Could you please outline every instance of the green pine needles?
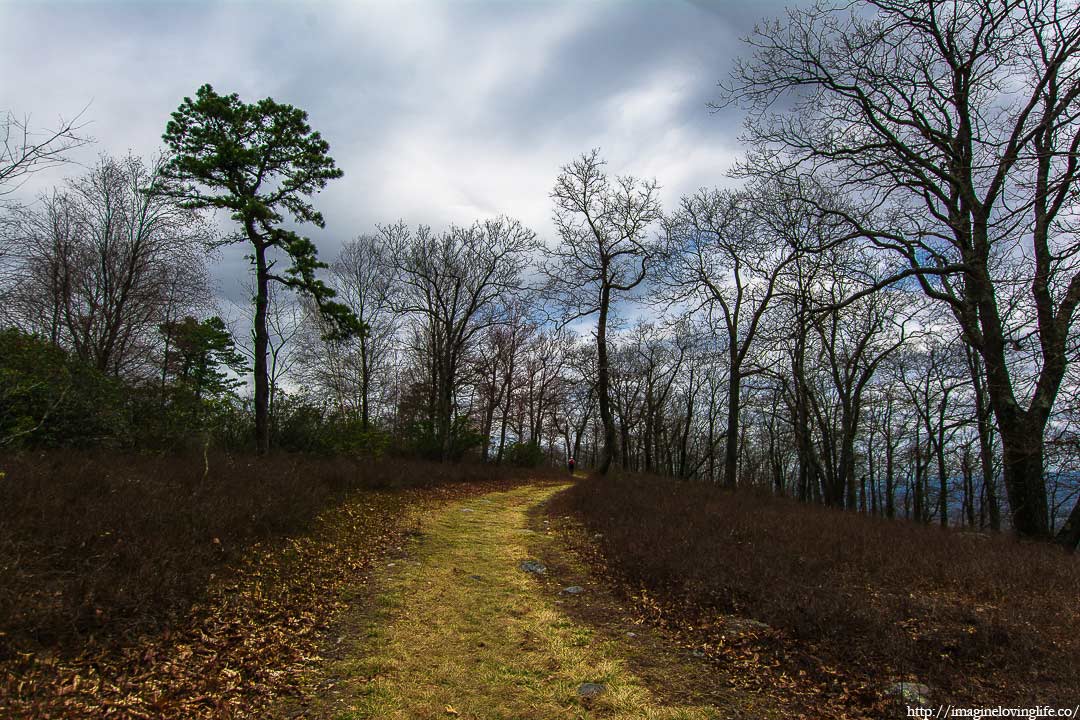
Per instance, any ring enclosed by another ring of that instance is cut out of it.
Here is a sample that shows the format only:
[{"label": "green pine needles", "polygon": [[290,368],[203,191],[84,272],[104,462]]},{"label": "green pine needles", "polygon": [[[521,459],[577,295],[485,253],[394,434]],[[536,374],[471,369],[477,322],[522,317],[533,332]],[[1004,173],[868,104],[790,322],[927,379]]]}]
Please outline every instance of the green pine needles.
[{"label": "green pine needles", "polygon": [[[186,208],[227,210],[243,230],[224,239],[221,244],[249,243],[256,276],[255,316],[254,320],[255,360],[254,366],[257,450],[268,450],[269,428],[267,415],[268,387],[266,355],[268,338],[266,319],[270,282],[276,282],[311,297],[330,324],[332,336],[343,338],[364,332],[364,327],[347,306],[332,299],[336,293],[316,277],[317,270],[324,267],[311,240],[281,226],[287,220],[323,228],[326,222],[308,199],[343,174],[329,155],[329,145],[307,122],[306,111],[266,98],[251,104],[243,103],[237,94],[219,95],[208,83],[199,88],[194,99],[186,96],[170,121],[162,138],[172,154],[154,191],[179,199]],[[278,260],[269,254],[273,250],[285,253],[291,264],[282,272],[274,271]]]}]

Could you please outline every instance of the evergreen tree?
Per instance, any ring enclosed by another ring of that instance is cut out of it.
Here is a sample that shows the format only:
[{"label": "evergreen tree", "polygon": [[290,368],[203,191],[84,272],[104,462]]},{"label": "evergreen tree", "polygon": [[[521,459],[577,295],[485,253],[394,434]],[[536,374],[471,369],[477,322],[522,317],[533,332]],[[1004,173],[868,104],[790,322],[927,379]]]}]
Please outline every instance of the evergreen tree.
[{"label": "evergreen tree", "polygon": [[[310,239],[280,226],[289,218],[297,224],[310,223],[321,229],[326,224],[308,199],[342,174],[328,153],[330,145],[308,125],[305,111],[267,98],[251,104],[243,103],[237,94],[219,95],[208,83],[197,90],[195,99],[186,96],[162,135],[172,155],[162,174],[163,180],[152,190],[181,199],[186,207],[226,209],[243,230],[225,239],[224,244],[249,243],[251,250],[250,259],[255,268],[254,367],[256,444],[261,454],[269,448],[269,402],[267,305],[271,281],[311,296],[338,336],[346,336],[363,331],[362,325],[345,305],[332,300],[334,292],[314,275],[324,264],[318,260],[316,248]],[[282,272],[275,272],[277,261],[272,251],[285,253],[291,264]]]},{"label": "evergreen tree", "polygon": [[247,371],[246,360],[236,347],[232,337],[221,318],[214,316],[200,322],[189,316],[180,320],[162,324],[160,329],[167,342],[164,373],[173,377],[175,383],[189,390],[196,400],[219,397],[229,394],[242,383],[228,374],[227,369],[239,374]]}]

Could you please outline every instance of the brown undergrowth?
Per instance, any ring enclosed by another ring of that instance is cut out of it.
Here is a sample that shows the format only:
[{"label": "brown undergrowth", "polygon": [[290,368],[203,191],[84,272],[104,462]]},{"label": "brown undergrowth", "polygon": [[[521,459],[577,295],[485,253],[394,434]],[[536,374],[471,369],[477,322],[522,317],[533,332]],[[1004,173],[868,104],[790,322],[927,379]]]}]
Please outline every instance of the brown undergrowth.
[{"label": "brown undergrowth", "polygon": [[895,680],[916,680],[931,686],[933,702],[973,705],[1075,704],[1080,671],[1080,562],[1058,548],[876,519],[786,501],[659,478],[585,479],[552,501],[550,513],[578,516],[588,529],[590,543],[576,542],[579,552],[590,554],[633,600],[643,618],[671,629],[700,652],[728,665],[744,662],[748,672],[767,670],[762,682],[788,686],[806,705],[834,716],[887,717],[898,703],[883,693]]},{"label": "brown undergrowth", "polygon": [[361,584],[368,568],[401,539],[406,508],[491,489],[500,485],[498,471],[469,465],[443,466],[399,460],[363,463],[292,456],[212,458],[205,478],[202,458],[153,457],[58,453],[0,458],[0,566],[5,581],[0,587],[0,718],[147,717],[256,717],[272,698],[294,690],[303,660],[315,651],[317,636],[341,603],[340,589]]},{"label": "brown undergrowth", "polygon": [[[585,592],[578,596],[561,594],[559,602],[567,616],[595,631],[597,635],[619,643],[628,668],[659,697],[668,702],[709,705],[721,709],[716,718],[783,718],[792,720],[806,716],[800,714],[800,699],[786,688],[776,684],[774,676],[762,671],[760,660],[748,652],[744,658],[750,663],[732,662],[719,667],[702,653],[696,643],[665,623],[648,621],[636,602],[628,602],[599,552],[595,535],[591,537],[577,516],[552,515],[546,502],[530,511],[531,546],[547,567],[547,573],[536,580],[554,595],[570,584],[583,587]],[[683,672],[671,672],[672,667],[683,667]]]}]

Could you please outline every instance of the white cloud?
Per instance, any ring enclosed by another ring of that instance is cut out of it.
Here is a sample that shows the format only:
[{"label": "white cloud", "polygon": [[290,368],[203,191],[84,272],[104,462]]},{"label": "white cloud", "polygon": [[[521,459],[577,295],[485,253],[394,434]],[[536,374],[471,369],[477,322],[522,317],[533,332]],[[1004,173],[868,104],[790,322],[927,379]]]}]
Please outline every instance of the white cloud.
[{"label": "white cloud", "polygon": [[[721,13],[712,4],[579,2],[318,2],[298,3],[98,2],[18,3],[0,1],[0,102],[18,112],[32,112],[42,126],[93,101],[86,114],[98,143],[78,156],[87,162],[100,152],[152,154],[157,148],[170,112],[204,81],[249,100],[267,96],[305,108],[346,174],[315,199],[327,218],[327,231],[310,231],[325,256],[333,253],[341,242],[382,222],[460,224],[502,213],[516,216],[544,236],[551,236],[549,193],[560,166],[593,147],[600,147],[613,173],[657,178],[667,207],[698,186],[725,183],[724,173],[737,153],[738,122],[709,116],[704,105],[715,96],[715,82],[739,47],[730,41],[766,10],[750,0],[727,3]],[[224,253],[216,271],[222,278],[247,270],[239,249]],[[25,198],[59,180],[69,169],[39,176],[23,190]],[[234,281],[220,283],[227,295]]]}]

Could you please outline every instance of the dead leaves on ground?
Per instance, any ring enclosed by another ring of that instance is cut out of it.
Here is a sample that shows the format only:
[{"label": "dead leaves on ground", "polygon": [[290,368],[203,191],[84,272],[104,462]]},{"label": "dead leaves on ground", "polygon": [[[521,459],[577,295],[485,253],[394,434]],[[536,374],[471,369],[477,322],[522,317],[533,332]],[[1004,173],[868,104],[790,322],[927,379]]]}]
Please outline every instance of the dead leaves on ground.
[{"label": "dead leaves on ground", "polygon": [[882,697],[879,687],[830,665],[773,628],[736,616],[719,613],[714,608],[694,606],[686,600],[686,587],[650,588],[631,583],[617,569],[578,517],[552,515],[555,526],[570,551],[583,563],[589,566],[593,575],[616,589],[629,604],[634,623],[658,628],[689,655],[706,660],[724,669],[717,677],[734,689],[764,699],[790,713],[790,717],[805,720],[828,717],[838,720],[863,720],[887,716],[896,706]]},{"label": "dead leaves on ground", "polygon": [[275,697],[298,693],[303,668],[318,659],[319,634],[345,602],[342,592],[363,583],[367,571],[403,538],[405,509],[415,504],[443,500],[480,491],[484,486],[458,486],[387,493],[358,491],[321,516],[313,533],[270,545],[256,544],[223,576],[213,580],[203,601],[193,606],[177,625],[155,634],[132,638],[91,639],[76,655],[61,658],[39,649],[0,659],[0,718],[259,718]]}]

